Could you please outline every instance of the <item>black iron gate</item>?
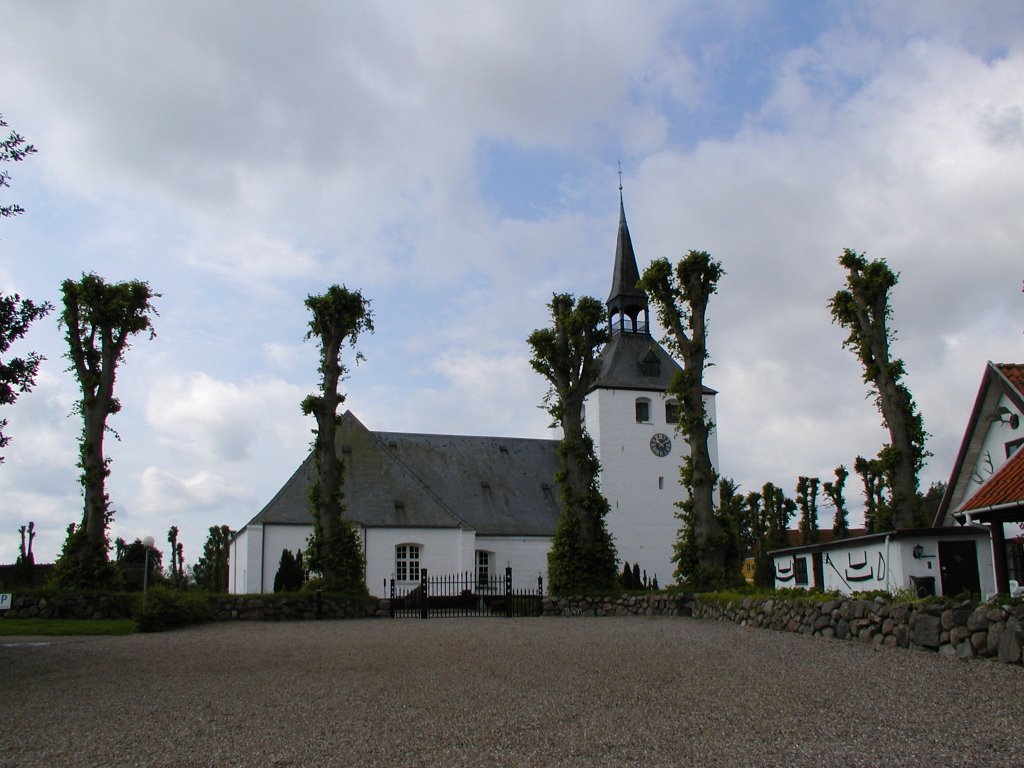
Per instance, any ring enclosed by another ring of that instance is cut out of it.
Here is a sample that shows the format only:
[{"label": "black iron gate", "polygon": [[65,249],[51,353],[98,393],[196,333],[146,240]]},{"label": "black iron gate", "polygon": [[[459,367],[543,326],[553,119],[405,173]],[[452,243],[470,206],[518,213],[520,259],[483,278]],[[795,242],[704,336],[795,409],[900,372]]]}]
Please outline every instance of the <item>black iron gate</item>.
[{"label": "black iron gate", "polygon": [[426,569],[420,569],[420,581],[416,587],[397,584],[393,578],[390,582],[390,617],[431,617],[540,616],[542,612],[543,584],[542,577],[538,576],[536,592],[530,589],[514,590],[512,584],[512,568],[506,567],[504,576],[484,576],[467,572],[460,574],[430,577]]}]

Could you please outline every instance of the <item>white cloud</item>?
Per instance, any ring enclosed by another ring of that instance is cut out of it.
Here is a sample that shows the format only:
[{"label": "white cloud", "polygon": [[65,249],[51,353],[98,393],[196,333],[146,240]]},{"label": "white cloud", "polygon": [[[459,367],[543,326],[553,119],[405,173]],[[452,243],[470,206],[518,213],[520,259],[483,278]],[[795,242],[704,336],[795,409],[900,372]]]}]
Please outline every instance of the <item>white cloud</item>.
[{"label": "white cloud", "polygon": [[140,500],[140,513],[147,516],[171,516],[183,513],[207,513],[217,511],[223,507],[241,502],[250,504],[254,502],[250,489],[234,485],[222,477],[204,470],[190,477],[182,478],[159,468],[151,466],[142,471]]},{"label": "white cloud", "polygon": [[[154,386],[146,405],[146,419],[165,441],[171,441],[181,450],[196,454],[206,460],[234,462],[253,459],[254,446],[259,442],[281,437],[295,429],[287,429],[280,421],[283,415],[298,414],[298,404],[304,395],[298,388],[280,380],[247,381],[240,384],[216,380],[203,373],[196,373],[187,377],[168,376]],[[293,417],[286,420],[293,425],[298,419]]]}]

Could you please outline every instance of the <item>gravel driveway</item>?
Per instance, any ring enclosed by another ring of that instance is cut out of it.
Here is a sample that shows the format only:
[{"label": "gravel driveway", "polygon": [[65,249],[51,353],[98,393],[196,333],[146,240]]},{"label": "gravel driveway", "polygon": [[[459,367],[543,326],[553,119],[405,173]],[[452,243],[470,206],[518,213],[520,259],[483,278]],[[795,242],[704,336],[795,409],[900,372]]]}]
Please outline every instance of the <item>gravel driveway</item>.
[{"label": "gravel driveway", "polygon": [[1024,765],[1024,669],[983,661],[962,661],[922,652],[886,649],[706,621],[666,618],[429,619],[220,624],[163,634],[97,638],[40,639],[38,646],[13,637],[0,640],[0,766],[671,766],[680,765],[993,766]]}]

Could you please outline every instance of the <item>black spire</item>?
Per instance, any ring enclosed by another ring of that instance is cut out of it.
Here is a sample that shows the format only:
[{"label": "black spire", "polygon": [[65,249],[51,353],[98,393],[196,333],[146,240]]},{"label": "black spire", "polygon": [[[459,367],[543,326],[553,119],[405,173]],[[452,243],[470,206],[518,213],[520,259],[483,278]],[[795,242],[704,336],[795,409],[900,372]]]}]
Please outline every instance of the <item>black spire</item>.
[{"label": "black spire", "polygon": [[648,313],[649,309],[648,298],[645,292],[637,286],[640,277],[625,215],[621,183],[620,179],[620,217],[619,221],[611,290],[606,304],[609,312],[609,322],[613,335],[622,332],[649,333]]}]

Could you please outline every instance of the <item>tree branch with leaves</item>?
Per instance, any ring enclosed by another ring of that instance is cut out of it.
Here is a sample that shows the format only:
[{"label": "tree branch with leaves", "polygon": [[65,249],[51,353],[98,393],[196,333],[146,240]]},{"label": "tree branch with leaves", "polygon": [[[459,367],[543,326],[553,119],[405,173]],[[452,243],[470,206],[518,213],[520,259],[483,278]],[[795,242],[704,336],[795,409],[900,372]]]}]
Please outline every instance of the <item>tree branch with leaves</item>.
[{"label": "tree branch with leaves", "polygon": [[600,590],[614,586],[617,573],[615,548],[605,522],[609,506],[599,487],[600,467],[592,440],[583,425],[583,405],[599,374],[598,352],[607,339],[607,331],[604,327],[604,309],[597,299],[584,296],[577,301],[571,294],[555,294],[548,305],[552,323],[551,327],[535,330],[527,339],[532,351],[531,367],[548,381],[549,387],[543,404],[563,433],[558,450],[560,469],[555,478],[560,490],[562,509],[548,558],[549,586],[553,593]]},{"label": "tree branch with leaves", "polygon": [[[54,307],[48,302],[37,304],[28,299],[22,299],[18,294],[8,295],[0,294],[0,357],[0,394],[0,405],[12,405],[20,394],[30,391],[34,385],[39,366],[45,358],[32,351],[21,357],[6,358],[6,354],[13,343],[25,336],[31,324],[49,313]],[[37,151],[35,147],[26,143],[23,137],[13,131],[0,141],[0,163],[19,162]],[[0,207],[0,217],[10,217],[23,213],[24,209],[16,203]],[[8,421],[0,418],[0,450],[10,443],[10,437],[4,434]],[[0,188],[9,186],[10,174],[5,170],[0,170]],[[0,127],[9,127],[0,114]],[[4,456],[0,456],[1,464]]]}]

